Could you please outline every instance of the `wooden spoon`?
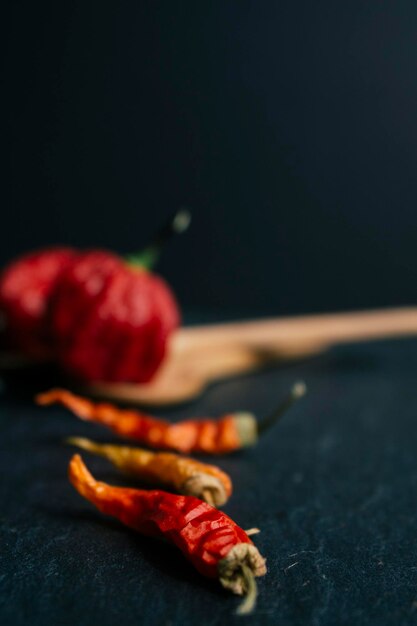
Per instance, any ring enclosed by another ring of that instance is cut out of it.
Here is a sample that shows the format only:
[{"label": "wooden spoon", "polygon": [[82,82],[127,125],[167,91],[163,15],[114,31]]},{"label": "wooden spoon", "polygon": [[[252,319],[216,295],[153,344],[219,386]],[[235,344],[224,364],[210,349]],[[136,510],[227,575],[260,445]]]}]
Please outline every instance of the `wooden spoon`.
[{"label": "wooden spoon", "polygon": [[408,308],[316,315],[202,326],[181,329],[173,336],[167,357],[153,380],[147,384],[99,383],[87,386],[86,391],[92,395],[123,402],[153,405],[171,405],[191,400],[201,394],[210,383],[262,368],[272,363],[301,358],[320,353],[338,344],[417,334],[417,308]]}]

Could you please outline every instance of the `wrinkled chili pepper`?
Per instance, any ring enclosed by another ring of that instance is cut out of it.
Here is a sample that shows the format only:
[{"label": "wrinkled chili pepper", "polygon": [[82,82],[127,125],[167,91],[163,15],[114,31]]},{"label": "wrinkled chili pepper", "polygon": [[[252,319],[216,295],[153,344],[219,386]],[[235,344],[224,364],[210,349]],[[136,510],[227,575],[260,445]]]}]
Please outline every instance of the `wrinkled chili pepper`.
[{"label": "wrinkled chili pepper", "polygon": [[103,250],[93,250],[78,255],[74,261],[62,274],[50,301],[50,324],[56,342],[57,358],[61,366],[67,373],[80,380],[87,381],[107,381],[146,382],[150,380],[158,368],[166,352],[169,337],[179,324],[180,318],[179,309],[172,291],[163,279],[131,261],[126,261],[114,254]]},{"label": "wrinkled chili pepper", "polygon": [[59,402],[83,420],[96,422],[108,427],[120,436],[137,440],[153,448],[178,451],[183,453],[198,452],[213,454],[229,452],[254,442],[256,437],[254,418],[249,414],[236,414],[228,415],[218,420],[188,420],[174,424],[133,409],[120,409],[109,403],[94,403],[89,400],[62,389],[54,389],[36,396],[36,402],[41,405],[48,405]]},{"label": "wrinkled chili pepper", "polygon": [[296,383],[285,400],[271,416],[259,423],[253,414],[241,412],[228,414],[218,419],[206,419],[188,420],[176,423],[172,423],[133,409],[120,409],[110,403],[95,403],[63,389],[54,389],[36,396],[36,402],[41,405],[60,403],[82,419],[102,424],[121,436],[134,439],[152,448],[174,450],[184,453],[224,454],[256,443],[259,434],[280,417],[296,399],[305,394],[305,383]]},{"label": "wrinkled chili pepper", "polygon": [[76,254],[74,250],[62,246],[30,252],[9,263],[2,272],[0,279],[0,311],[5,319],[5,338],[9,348],[16,348],[28,355],[38,358],[49,358],[53,351],[53,342],[47,320],[47,313],[50,297],[62,273],[74,259]]},{"label": "wrinkled chili pepper", "polygon": [[79,455],[74,455],[69,466],[69,478],[76,490],[85,498],[94,504],[102,513],[114,516],[127,526],[148,536],[165,538],[179,548],[185,556],[202,575],[219,580],[224,587],[239,595],[248,595],[245,601],[240,608],[239,613],[248,613],[253,608],[256,598],[256,587],[255,578],[266,573],[265,561],[244,530],[221,511],[192,496],[176,495],[157,490],[150,491],[110,486],[105,483],[96,481],[87,469]]},{"label": "wrinkled chili pepper", "polygon": [[123,472],[142,480],[166,486],[186,495],[192,495],[205,501],[214,506],[221,506],[225,504],[232,492],[232,485],[230,477],[216,466],[210,465],[169,452],[161,452],[157,453],[139,448],[108,444],[100,444],[85,438],[77,437],[71,437],[66,442],[103,457],[110,461]]}]

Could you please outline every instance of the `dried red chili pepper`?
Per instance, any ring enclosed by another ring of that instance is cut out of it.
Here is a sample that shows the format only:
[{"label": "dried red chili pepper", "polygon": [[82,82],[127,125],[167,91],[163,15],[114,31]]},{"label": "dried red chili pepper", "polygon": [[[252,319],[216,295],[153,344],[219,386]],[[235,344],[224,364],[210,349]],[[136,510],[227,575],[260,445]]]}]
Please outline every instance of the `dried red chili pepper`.
[{"label": "dried red chili pepper", "polygon": [[50,297],[62,273],[74,259],[76,251],[62,246],[28,253],[11,262],[3,271],[0,278],[0,310],[5,318],[5,334],[9,347],[18,349],[31,356],[39,358],[50,357],[52,350],[52,343],[46,318],[46,314]]},{"label": "dried red chili pepper", "polygon": [[232,492],[232,485],[230,477],[216,466],[206,464],[187,457],[183,457],[173,453],[163,452],[156,453],[139,448],[108,444],[100,444],[85,438],[71,437],[66,442],[110,460],[119,469],[125,473],[150,483],[163,485],[186,495],[191,495],[206,501],[213,506],[221,506],[226,503]]},{"label": "dried red chili pepper", "polygon": [[145,382],[151,379],[165,355],[169,336],[179,324],[179,310],[173,294],[168,286],[161,278],[139,266],[134,265],[107,251],[95,250],[79,255],[61,276],[50,302],[50,323],[55,338],[59,362],[65,371],[77,378],[86,381],[116,381]]},{"label": "dried red chili pepper", "polygon": [[60,403],[82,419],[99,423],[106,426],[119,435],[137,440],[153,448],[173,450],[186,453],[224,454],[256,443],[258,434],[270,426],[294,401],[305,393],[305,383],[297,383],[293,387],[289,395],[273,414],[259,424],[253,414],[240,412],[228,414],[218,419],[187,420],[174,424],[133,409],[120,409],[109,403],[94,403],[63,389],[54,389],[36,396],[36,402],[41,405]]},{"label": "dried red chili pepper", "polygon": [[105,514],[114,516],[127,526],[148,536],[165,538],[179,548],[185,556],[202,575],[219,580],[224,587],[239,595],[247,594],[247,598],[240,608],[240,613],[247,613],[253,608],[256,597],[256,587],[255,578],[266,573],[265,561],[244,530],[222,512],[192,496],[176,495],[157,490],[150,491],[110,486],[105,483],[96,481],[87,469],[79,455],[74,455],[69,466],[69,478],[76,490]]}]

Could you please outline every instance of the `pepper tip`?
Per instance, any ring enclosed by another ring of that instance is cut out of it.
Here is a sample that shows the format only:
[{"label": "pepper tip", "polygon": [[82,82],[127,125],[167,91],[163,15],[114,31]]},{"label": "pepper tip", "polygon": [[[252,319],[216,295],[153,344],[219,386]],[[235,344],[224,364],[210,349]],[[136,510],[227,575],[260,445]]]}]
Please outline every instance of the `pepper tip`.
[{"label": "pepper tip", "polygon": [[307,387],[304,381],[297,381],[293,386],[291,390],[291,394],[294,399],[296,399],[300,398],[305,395],[307,391]]}]

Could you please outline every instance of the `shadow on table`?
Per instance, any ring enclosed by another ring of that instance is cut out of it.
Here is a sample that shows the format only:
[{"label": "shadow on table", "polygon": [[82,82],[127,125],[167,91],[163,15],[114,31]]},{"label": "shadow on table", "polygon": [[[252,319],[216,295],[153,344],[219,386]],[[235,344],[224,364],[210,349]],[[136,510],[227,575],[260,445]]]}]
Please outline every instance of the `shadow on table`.
[{"label": "shadow on table", "polygon": [[94,524],[109,529],[126,534],[139,551],[141,556],[152,566],[172,578],[205,590],[218,597],[231,595],[221,587],[218,581],[209,579],[197,573],[193,566],[182,556],[177,548],[162,540],[142,535],[124,526],[116,520],[102,518],[93,511],[78,510],[65,508],[57,509],[42,505],[43,512],[55,519],[63,519],[67,521]]}]

